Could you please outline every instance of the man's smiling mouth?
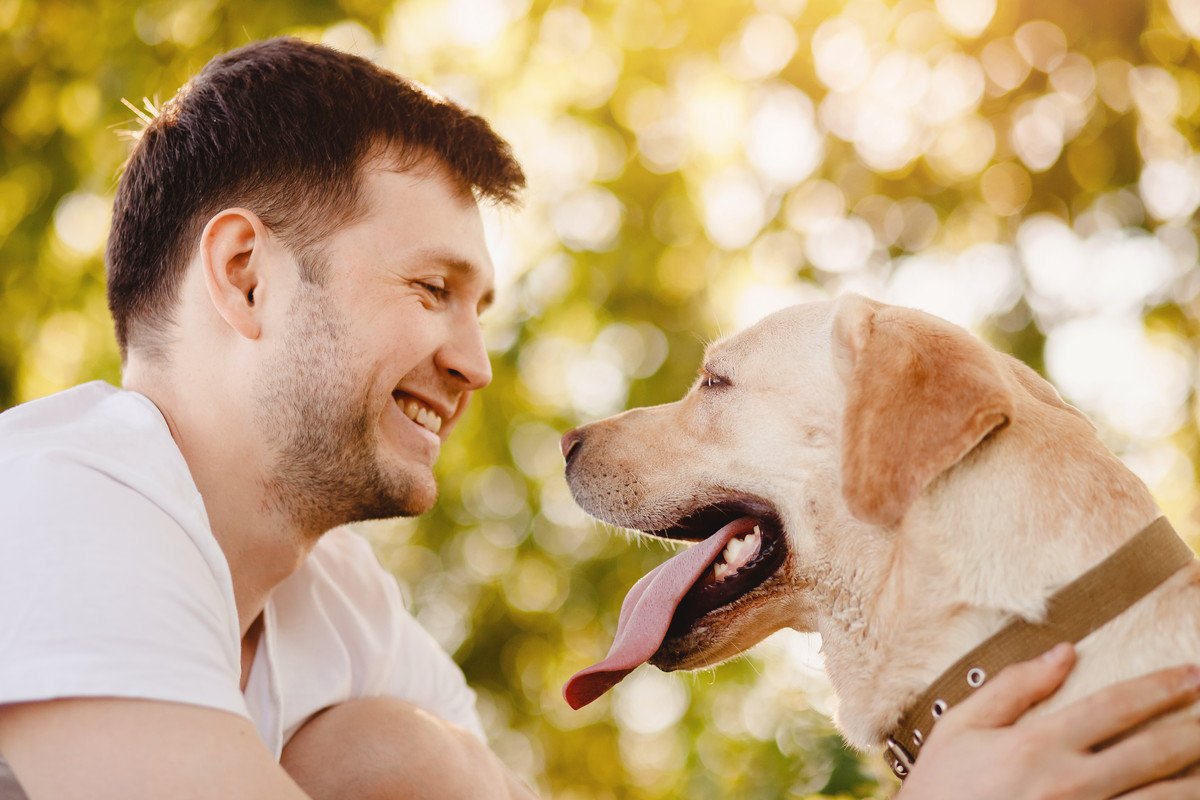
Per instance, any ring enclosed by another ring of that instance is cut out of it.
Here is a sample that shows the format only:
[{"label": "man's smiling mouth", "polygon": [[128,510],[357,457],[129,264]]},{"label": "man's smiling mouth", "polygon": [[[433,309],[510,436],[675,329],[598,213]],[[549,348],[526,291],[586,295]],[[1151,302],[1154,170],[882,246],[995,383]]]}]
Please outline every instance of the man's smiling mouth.
[{"label": "man's smiling mouth", "polygon": [[417,424],[436,434],[440,433],[443,423],[443,418],[426,403],[396,388],[392,393],[393,398],[402,413]]}]

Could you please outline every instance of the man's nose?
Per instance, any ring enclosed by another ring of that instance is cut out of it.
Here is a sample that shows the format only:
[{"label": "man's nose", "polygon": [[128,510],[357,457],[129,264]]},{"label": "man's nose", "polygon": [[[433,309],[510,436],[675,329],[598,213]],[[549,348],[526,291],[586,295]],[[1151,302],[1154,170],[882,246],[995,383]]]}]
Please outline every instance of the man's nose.
[{"label": "man's nose", "polygon": [[492,371],[490,361],[479,322],[473,320],[456,330],[455,334],[445,346],[439,350],[439,365],[463,384],[460,388],[471,391],[482,389],[492,381]]}]

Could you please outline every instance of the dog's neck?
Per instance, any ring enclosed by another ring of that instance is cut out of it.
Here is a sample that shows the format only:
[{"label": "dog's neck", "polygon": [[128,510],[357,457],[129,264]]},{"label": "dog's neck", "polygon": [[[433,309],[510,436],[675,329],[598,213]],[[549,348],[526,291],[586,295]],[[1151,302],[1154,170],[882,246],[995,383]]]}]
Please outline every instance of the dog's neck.
[{"label": "dog's neck", "polygon": [[1073,460],[1028,457],[1031,448],[1055,446],[1026,427],[1016,426],[944,475],[918,500],[897,529],[883,529],[857,521],[837,504],[827,509],[814,560],[814,585],[822,587],[819,624],[827,670],[840,700],[838,722],[849,742],[863,749],[876,746],[914,698],[957,658],[994,633],[1012,615],[1035,621],[1043,614],[1048,595],[1094,565],[1160,514],[1144,485],[1088,432],[1094,447],[1072,447]]}]

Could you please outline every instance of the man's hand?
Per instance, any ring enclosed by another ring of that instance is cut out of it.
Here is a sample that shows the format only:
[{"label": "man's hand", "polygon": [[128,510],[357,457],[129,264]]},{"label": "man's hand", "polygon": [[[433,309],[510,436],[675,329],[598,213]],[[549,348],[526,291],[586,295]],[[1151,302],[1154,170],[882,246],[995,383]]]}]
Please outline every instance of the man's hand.
[{"label": "man's hand", "polygon": [[99,699],[69,699],[0,706],[0,749],[30,800],[227,800],[234,797],[249,800],[305,800],[305,795],[274,760],[248,719],[226,712],[203,707],[157,701],[103,698]]},{"label": "man's hand", "polygon": [[287,743],[280,763],[312,799],[325,800],[535,800],[536,795],[520,782],[480,740],[465,730],[393,697],[376,697],[349,701],[327,709],[305,723]]},{"label": "man's hand", "polygon": [[[1200,721],[1194,714],[1149,725],[1125,738],[1118,738],[1152,718],[1200,699],[1200,669],[1194,666],[1175,667],[1114,685],[1052,713],[1013,725],[1032,706],[1054,693],[1074,665],[1074,649],[1062,644],[1042,657],[1006,668],[981,690],[942,717],[922,749],[919,760],[895,800],[1042,800],[1050,797],[1059,800],[1169,800],[1200,797],[1200,776],[1169,778],[1200,759]],[[1095,748],[1114,739],[1116,743],[1101,749]]]}]

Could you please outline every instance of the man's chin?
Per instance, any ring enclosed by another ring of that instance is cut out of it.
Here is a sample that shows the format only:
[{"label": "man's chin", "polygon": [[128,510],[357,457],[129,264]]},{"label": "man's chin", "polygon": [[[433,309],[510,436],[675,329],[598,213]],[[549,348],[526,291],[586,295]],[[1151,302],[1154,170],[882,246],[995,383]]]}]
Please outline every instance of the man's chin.
[{"label": "man's chin", "polygon": [[410,473],[392,476],[388,493],[390,502],[385,505],[390,506],[387,517],[412,517],[424,514],[432,509],[438,499],[438,490],[436,482],[431,473],[416,475]]},{"label": "man's chin", "polygon": [[422,515],[430,511],[436,503],[438,495],[437,488],[434,484],[430,486],[411,491],[401,504],[402,511],[394,516],[410,517]]}]

